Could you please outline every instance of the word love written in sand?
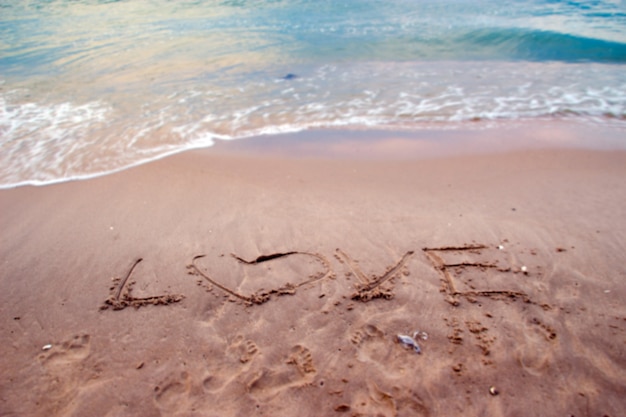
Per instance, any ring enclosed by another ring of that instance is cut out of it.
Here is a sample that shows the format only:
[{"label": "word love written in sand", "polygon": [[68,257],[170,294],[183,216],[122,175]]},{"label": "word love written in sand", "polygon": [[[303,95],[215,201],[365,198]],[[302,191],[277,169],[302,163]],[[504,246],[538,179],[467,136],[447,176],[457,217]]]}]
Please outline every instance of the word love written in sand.
[{"label": "word love written in sand", "polygon": [[[487,297],[495,299],[521,299],[527,302],[532,302],[527,294],[520,288],[516,288],[516,282],[506,278],[507,274],[529,274],[526,266],[512,267],[504,254],[503,247],[478,244],[470,245],[423,248],[422,251],[429,262],[439,272],[441,283],[441,292],[445,294],[447,302],[455,306],[459,304],[461,296],[474,303],[477,297]],[[210,289],[217,287],[232,299],[238,299],[249,305],[262,304],[270,300],[273,296],[294,295],[298,288],[311,285],[322,280],[335,277],[330,261],[321,254],[299,251],[293,251],[259,256],[252,260],[246,260],[232,253],[232,258],[242,265],[255,266],[295,256],[307,257],[319,267],[319,271],[309,274],[299,282],[286,284],[267,290],[260,290],[246,294],[229,287],[214,277],[198,264],[206,255],[196,255],[187,267],[189,274],[200,277],[199,284],[205,281]],[[414,256],[415,251],[408,251],[381,275],[368,275],[362,271],[357,262],[341,249],[337,249],[334,255],[337,260],[349,270],[345,272],[346,277],[355,276],[358,281],[355,285],[355,292],[351,295],[351,299],[366,302],[377,298],[390,299],[394,297],[394,280],[401,275],[408,276],[407,262]],[[109,296],[100,309],[120,310],[131,306],[137,308],[148,305],[168,305],[183,300],[184,296],[179,294],[144,297],[133,297],[132,290],[135,281],[130,277],[143,259],[139,258],[132,265],[124,278],[114,277]],[[496,273],[488,274],[489,270]]]}]

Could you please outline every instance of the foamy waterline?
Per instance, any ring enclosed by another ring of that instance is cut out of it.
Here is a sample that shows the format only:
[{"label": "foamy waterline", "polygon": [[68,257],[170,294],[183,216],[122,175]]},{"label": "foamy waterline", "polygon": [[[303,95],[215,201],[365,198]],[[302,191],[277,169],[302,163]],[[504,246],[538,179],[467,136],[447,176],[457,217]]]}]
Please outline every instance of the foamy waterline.
[{"label": "foamy waterline", "polygon": [[544,119],[567,120],[626,129],[626,79],[620,65],[537,63],[446,62],[442,63],[378,63],[325,66],[317,68],[303,67],[289,77],[272,77],[265,74],[243,77],[235,84],[224,87],[208,83],[189,83],[175,86],[171,93],[163,85],[161,94],[115,95],[80,103],[61,101],[65,96],[32,94],[28,89],[10,90],[0,94],[0,187],[5,188],[28,184],[40,185],[104,175],[187,150],[212,146],[215,139],[231,140],[325,128],[403,130],[485,128],[492,124]]},{"label": "foamy waterline", "polygon": [[622,66],[595,64],[453,62],[437,63],[383,63],[378,62],[301,68],[289,77],[278,77],[263,73],[238,78],[233,84],[224,86],[194,81],[161,86],[158,94],[132,90],[123,94],[107,95],[97,94],[100,98],[79,103],[66,101],[66,95],[42,94],[25,89],[4,91],[0,95],[0,188],[26,184],[44,184],[103,175],[189,149],[211,146],[215,139],[228,140],[322,128],[417,130],[425,128],[448,129],[476,122],[483,126],[489,123],[550,118],[611,125],[618,129],[626,129],[626,80]]},{"label": "foamy waterline", "polygon": [[[229,141],[243,139],[254,140],[260,136],[295,135],[291,140],[297,140],[298,133],[314,130],[319,130],[323,136],[327,129],[334,130],[334,135],[341,137],[343,131],[364,132],[365,137],[369,137],[369,132],[375,133],[379,137],[384,132],[388,132],[389,136],[395,138],[399,133],[405,140],[414,133],[417,141],[437,132],[484,132],[487,136],[491,130],[507,135],[514,134],[527,123],[531,131],[537,129],[537,125],[556,123],[562,123],[564,119],[548,118],[537,118],[530,120],[496,120],[476,122],[452,123],[427,123],[409,128],[405,126],[386,126],[374,124],[351,123],[347,121],[330,124],[313,124],[309,126],[282,126],[266,127],[239,137],[232,137],[208,134],[193,144],[152,151],[149,156],[129,160],[127,164],[119,164],[109,169],[46,178],[18,180],[15,175],[16,181],[0,184],[0,190],[30,185],[35,186],[43,186],[78,180],[87,180],[113,174],[187,151],[212,147],[216,140]],[[598,149],[626,149],[626,144],[620,139],[626,131],[626,127],[621,122],[617,124],[607,124],[606,120],[594,118],[584,121],[578,118],[570,121],[569,128],[563,131],[572,133],[569,129],[578,126],[588,133],[586,138],[564,136],[533,138],[520,145],[519,138],[507,138],[496,147],[492,148],[492,143],[476,143],[476,150],[484,151],[531,148],[539,146],[556,148],[563,147]],[[475,146],[470,143],[464,143],[464,151]],[[454,148],[441,153],[446,154],[455,154]],[[611,133],[609,139],[601,136],[608,131]],[[441,144],[431,144],[440,149],[445,147]],[[466,135],[475,141],[476,134]],[[333,150],[321,154],[332,155]],[[436,134],[436,140],[441,138],[441,134]],[[454,144],[458,144],[458,134],[456,137]],[[598,129],[592,130],[595,125]]]}]

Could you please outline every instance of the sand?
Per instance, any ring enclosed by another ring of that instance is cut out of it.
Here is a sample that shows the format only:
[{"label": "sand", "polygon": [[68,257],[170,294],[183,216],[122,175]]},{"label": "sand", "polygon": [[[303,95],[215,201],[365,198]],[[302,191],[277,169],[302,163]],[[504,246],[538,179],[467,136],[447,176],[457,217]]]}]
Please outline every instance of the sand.
[{"label": "sand", "polygon": [[[537,149],[432,158],[327,158],[245,153],[221,145],[208,150],[189,152],[97,179],[0,191],[1,268],[0,323],[0,416],[454,416],[621,416],[626,409],[626,266],[626,152],[565,149]],[[422,352],[398,342],[398,335],[413,337]]]}]

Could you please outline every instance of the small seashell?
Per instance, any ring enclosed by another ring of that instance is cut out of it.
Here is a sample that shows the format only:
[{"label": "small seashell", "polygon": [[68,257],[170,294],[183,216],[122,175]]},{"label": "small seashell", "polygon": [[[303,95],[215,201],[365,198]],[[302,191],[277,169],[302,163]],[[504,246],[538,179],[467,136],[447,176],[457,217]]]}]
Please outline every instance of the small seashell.
[{"label": "small seashell", "polygon": [[413,349],[417,354],[421,354],[421,350],[419,346],[415,340],[411,337],[406,335],[398,334],[397,336],[397,340],[402,344],[407,347],[413,348]]},{"label": "small seashell", "polygon": [[500,250],[504,250],[504,246],[502,245],[498,245],[498,249]]},{"label": "small seashell", "polygon": [[428,335],[426,332],[420,331],[418,330],[413,333],[413,339],[417,340],[418,339],[426,340],[428,339]]},{"label": "small seashell", "polygon": [[519,269],[524,273],[526,273],[528,270],[526,266],[523,266]]},{"label": "small seashell", "polygon": [[491,386],[489,389],[489,393],[494,396],[498,395],[499,393],[499,392],[496,388],[495,386]]},{"label": "small seashell", "polygon": [[52,347],[52,345],[51,344],[47,344],[43,346],[42,349],[42,350],[46,351],[51,349]]}]

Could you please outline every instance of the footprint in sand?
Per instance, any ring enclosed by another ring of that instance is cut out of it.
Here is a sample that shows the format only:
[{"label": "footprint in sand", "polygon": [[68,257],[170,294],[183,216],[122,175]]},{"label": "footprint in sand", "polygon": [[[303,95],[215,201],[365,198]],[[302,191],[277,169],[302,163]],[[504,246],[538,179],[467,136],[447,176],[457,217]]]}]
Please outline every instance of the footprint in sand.
[{"label": "footprint in sand", "polygon": [[313,364],[313,360],[311,352],[309,349],[301,345],[297,345],[292,348],[289,358],[285,363],[295,365],[303,376],[317,372]]},{"label": "footprint in sand", "polygon": [[357,349],[357,359],[362,362],[379,364],[383,367],[391,351],[393,344],[385,342],[385,333],[373,324],[366,324],[360,329],[353,333],[350,340]]},{"label": "footprint in sand", "polygon": [[218,392],[233,381],[240,375],[248,369],[250,364],[259,353],[259,349],[255,342],[249,339],[245,339],[242,335],[237,335],[227,348],[225,357],[226,361],[220,365],[210,370],[205,376],[203,380],[202,385],[205,391],[210,393],[214,393]]},{"label": "footprint in sand", "polygon": [[524,338],[524,343],[520,343],[513,353],[514,357],[524,370],[535,376],[540,376],[549,366],[554,353],[555,344],[553,342],[557,339],[556,333],[552,327],[546,324],[535,317],[533,318],[523,327],[522,334]]},{"label": "footprint in sand", "polygon": [[254,397],[266,399],[272,398],[292,388],[304,386],[311,383],[317,373],[314,363],[312,353],[306,346],[300,345],[296,345],[290,351],[284,363],[274,368],[269,368],[265,367],[253,375],[246,384],[248,390]]},{"label": "footprint in sand", "polygon": [[154,399],[157,407],[164,411],[182,410],[187,408],[187,403],[191,387],[191,380],[189,374],[184,371],[177,374],[171,375],[154,388]]},{"label": "footprint in sand", "polygon": [[222,369],[216,369],[205,375],[202,384],[204,390],[209,393],[215,393],[220,391],[230,380],[223,378],[223,375],[227,373],[228,369],[225,367]]},{"label": "footprint in sand", "polygon": [[85,384],[96,376],[99,371],[95,363],[89,367],[87,363],[90,357],[90,336],[86,334],[79,334],[59,344],[53,344],[51,348],[39,355],[38,359],[44,370],[42,377],[41,389],[36,389],[34,395],[41,407],[42,415],[58,413],[73,402]]},{"label": "footprint in sand", "polygon": [[348,406],[346,411],[351,410],[354,415],[398,416],[428,416],[432,415],[431,407],[429,406],[430,400],[427,400],[411,389],[407,390],[406,387],[392,386],[391,389],[386,388],[386,384],[378,384],[371,380],[366,382],[364,389],[360,390],[354,394],[351,406]]},{"label": "footprint in sand", "polygon": [[258,348],[256,344],[251,340],[244,340],[243,336],[239,335],[235,339],[228,349],[230,354],[236,358],[242,363],[248,363],[255,357],[258,352]]},{"label": "footprint in sand", "polygon": [[64,342],[59,346],[52,346],[52,348],[38,356],[41,363],[48,367],[60,365],[67,365],[84,359],[89,355],[90,347],[90,336],[86,334],[75,335],[74,337]]}]

